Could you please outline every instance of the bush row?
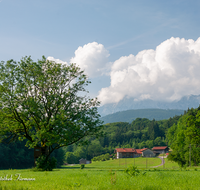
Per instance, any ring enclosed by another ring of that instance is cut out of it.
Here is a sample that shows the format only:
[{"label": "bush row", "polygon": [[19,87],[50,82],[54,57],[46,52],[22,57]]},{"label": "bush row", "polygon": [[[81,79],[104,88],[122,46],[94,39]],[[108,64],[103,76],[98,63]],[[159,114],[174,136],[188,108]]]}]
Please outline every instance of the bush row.
[{"label": "bush row", "polygon": [[107,154],[103,154],[99,156],[93,158],[92,161],[103,161],[110,160],[110,156],[108,152]]}]

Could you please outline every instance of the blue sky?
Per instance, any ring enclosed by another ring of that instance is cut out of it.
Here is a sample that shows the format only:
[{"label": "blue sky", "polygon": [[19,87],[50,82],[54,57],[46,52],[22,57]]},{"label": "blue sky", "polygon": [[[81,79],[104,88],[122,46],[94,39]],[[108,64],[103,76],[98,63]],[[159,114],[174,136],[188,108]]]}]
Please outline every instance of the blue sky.
[{"label": "blue sky", "polygon": [[[5,60],[12,59],[19,60],[22,56],[31,55],[34,60],[39,59],[43,55],[64,61],[68,63],[72,61],[80,61],[78,64],[86,69],[92,83],[89,89],[92,96],[98,96],[105,103],[117,102],[126,96],[133,96],[138,100],[146,98],[154,98],[163,100],[168,101],[181,98],[181,96],[191,94],[200,94],[200,89],[197,87],[199,79],[193,71],[181,75],[177,69],[181,67],[184,71],[191,69],[197,70],[199,66],[198,62],[193,62],[194,58],[199,61],[199,48],[197,40],[200,36],[200,14],[199,10],[200,6],[200,1],[196,0],[171,0],[167,1],[155,0],[139,0],[141,1],[127,0],[123,1],[119,0],[51,0],[0,0],[0,60]],[[166,55],[168,62],[165,63],[168,67],[161,66],[157,58]],[[157,48],[161,46],[158,57],[156,55],[150,63],[143,58],[152,53],[151,57],[158,54]],[[152,49],[156,52],[148,52],[143,54],[142,62],[138,61],[139,57],[138,53]],[[166,87],[167,91],[161,88],[167,84],[169,80],[171,85]],[[177,51],[169,52],[168,49],[173,49],[175,43]],[[86,62],[80,63],[86,54],[87,56]],[[129,74],[130,68],[137,74]],[[172,62],[171,58],[178,57],[182,60],[177,59]],[[185,66],[175,64],[177,60]],[[190,89],[189,87],[192,82],[196,84]],[[183,54],[189,56],[183,60]],[[157,75],[162,69],[162,76]],[[125,79],[124,75],[131,77],[129,79]],[[128,58],[123,61],[119,61],[124,57]],[[184,60],[187,60],[188,65],[184,64]],[[177,85],[182,87],[177,91]],[[75,54],[79,47],[83,47]],[[90,71],[87,71],[87,67],[91,67]],[[116,68],[117,63],[122,65]],[[187,41],[191,38],[194,42]],[[101,60],[98,64],[94,61]],[[180,75],[178,79],[174,75]],[[186,81],[181,85],[180,81]],[[134,54],[135,58],[129,56]],[[181,47],[186,47],[184,51]],[[187,54],[189,49],[191,54]],[[133,65],[138,66],[133,69]],[[134,87],[130,91],[130,86]],[[87,61],[91,63],[88,66]],[[184,43],[181,39],[185,39]],[[194,56],[191,52],[195,52]],[[134,85],[138,82],[138,86]]]}]

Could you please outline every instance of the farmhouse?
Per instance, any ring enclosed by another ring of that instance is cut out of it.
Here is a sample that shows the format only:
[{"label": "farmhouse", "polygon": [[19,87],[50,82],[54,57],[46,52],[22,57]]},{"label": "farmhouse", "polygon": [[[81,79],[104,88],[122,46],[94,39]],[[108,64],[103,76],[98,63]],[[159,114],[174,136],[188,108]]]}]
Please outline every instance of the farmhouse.
[{"label": "farmhouse", "polygon": [[158,147],[153,147],[152,149],[156,154],[167,153],[169,152],[169,150],[168,146],[162,146]]},{"label": "farmhouse", "polygon": [[132,148],[116,148],[115,151],[116,154],[117,152],[117,159],[120,158],[134,158],[135,153],[136,155],[136,150]]},{"label": "farmhouse", "polygon": [[143,149],[141,149],[142,155],[142,157],[155,157],[156,155],[153,151],[147,148]]},{"label": "farmhouse", "polygon": [[129,158],[142,157],[140,156],[147,157],[154,157],[155,155],[153,151],[147,148],[140,149],[128,148],[116,148],[115,151],[116,154],[117,152],[117,159],[122,158]]},{"label": "farmhouse", "polygon": [[92,162],[90,161],[82,158],[79,160],[79,164],[90,164]]}]

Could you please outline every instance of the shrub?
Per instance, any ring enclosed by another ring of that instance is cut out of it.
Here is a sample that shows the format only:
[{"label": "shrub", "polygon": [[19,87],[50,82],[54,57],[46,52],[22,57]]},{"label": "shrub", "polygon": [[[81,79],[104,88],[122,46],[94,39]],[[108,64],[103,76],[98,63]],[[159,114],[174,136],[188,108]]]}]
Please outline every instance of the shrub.
[{"label": "shrub", "polygon": [[41,156],[37,159],[36,164],[36,168],[40,170],[47,171],[52,171],[55,167],[56,169],[57,161],[54,157],[49,157],[51,158],[46,159],[46,156],[42,155],[44,156]]},{"label": "shrub", "polygon": [[83,164],[81,164],[80,167],[80,169],[84,169],[85,165]]},{"label": "shrub", "polygon": [[98,157],[95,157],[91,160],[94,161],[98,161],[97,158]]},{"label": "shrub", "polygon": [[136,176],[140,174],[140,171],[136,168],[138,167],[132,166],[130,166],[124,170],[124,172],[131,176]]},{"label": "shrub", "polygon": [[110,173],[111,177],[111,184],[114,185],[115,185],[117,181],[116,170],[115,173],[110,172],[112,173]]},{"label": "shrub", "polygon": [[107,154],[103,154],[99,156],[93,158],[92,161],[103,161],[110,160],[110,156],[108,152]]}]

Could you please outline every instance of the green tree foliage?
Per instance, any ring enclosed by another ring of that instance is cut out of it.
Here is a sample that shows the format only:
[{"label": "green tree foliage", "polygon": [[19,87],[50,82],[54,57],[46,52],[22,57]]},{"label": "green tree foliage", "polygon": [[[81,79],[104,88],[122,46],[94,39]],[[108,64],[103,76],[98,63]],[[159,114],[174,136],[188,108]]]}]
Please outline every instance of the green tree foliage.
[{"label": "green tree foliage", "polygon": [[148,129],[148,133],[150,134],[150,140],[154,140],[155,138],[160,136],[160,130],[158,124],[155,120],[153,120],[150,125]]},{"label": "green tree foliage", "polygon": [[61,167],[64,163],[65,156],[65,152],[64,152],[63,148],[59,148],[61,149],[56,149],[56,150],[52,152],[51,156],[55,158],[56,158],[57,162],[55,163],[57,163],[57,167]]},{"label": "green tree foliage", "polygon": [[110,160],[110,156],[109,153],[105,153],[107,154],[103,154],[99,156],[93,158],[92,161],[103,161]]},{"label": "green tree foliage", "polygon": [[173,151],[170,154],[168,158],[171,160],[178,162],[180,166],[189,165],[190,163],[190,157],[191,159],[191,164],[196,165],[200,164],[200,107],[196,109],[188,109],[187,113],[184,114],[179,120],[177,124],[175,124],[168,130],[167,137],[169,144]]},{"label": "green tree foliage", "polygon": [[34,150],[31,150],[26,147],[25,146],[25,142],[19,142],[7,144],[0,143],[0,169],[6,169],[13,168],[17,169],[22,168],[30,168],[34,166],[33,151]]},{"label": "green tree foliage", "polygon": [[[15,169],[30,168],[34,167],[34,159],[33,157],[34,153],[33,149],[29,149],[26,147],[25,146],[26,142],[24,141],[16,141],[18,142],[9,143],[11,144],[0,143],[0,169],[8,169],[10,168]],[[57,159],[57,167],[60,167],[64,162],[64,150],[62,149],[63,148],[55,150],[51,155]]]},{"label": "green tree foliage", "polygon": [[65,160],[67,163],[68,164],[74,164],[78,163],[78,157],[72,152],[67,152],[65,156]]},{"label": "green tree foliage", "polygon": [[37,169],[41,169],[47,171],[52,171],[53,169],[54,168],[55,168],[57,164],[57,159],[56,161],[55,157],[53,157],[49,158],[46,162],[46,158],[45,155],[43,155],[39,157],[36,162],[36,167]]},{"label": "green tree foliage", "polygon": [[96,106],[100,105],[97,99],[89,99],[85,88],[89,83],[85,74],[74,64],[66,65],[47,60],[43,57],[35,63],[30,57],[25,57],[18,62],[11,60],[0,63],[0,108],[1,106],[0,115],[0,130],[1,140],[8,141],[23,140],[27,139],[26,147],[27,146],[31,148],[38,146],[42,148],[42,156],[45,156],[45,161],[47,162],[51,153],[55,150],[61,147],[70,145],[78,142],[85,143],[84,137],[89,136],[97,136],[101,135],[101,122],[98,115]]},{"label": "green tree foliage", "polygon": [[[106,124],[104,126],[104,131],[107,135],[99,139],[92,138],[88,139],[91,142],[85,146],[81,146],[73,145],[66,148],[66,152],[72,152],[75,157],[73,163],[78,163],[78,159],[85,158],[89,160],[95,157],[101,156],[103,154],[109,153],[111,156],[114,152],[114,148],[145,148],[143,147],[152,148],[155,146],[167,146],[166,136],[165,135],[167,130],[174,124],[176,124],[180,116],[176,116],[169,119],[171,121],[166,120],[156,121],[143,118],[138,118],[131,123],[125,122],[118,122]],[[154,137],[151,141],[152,136],[152,132]],[[153,131],[148,129],[152,127]]]}]

